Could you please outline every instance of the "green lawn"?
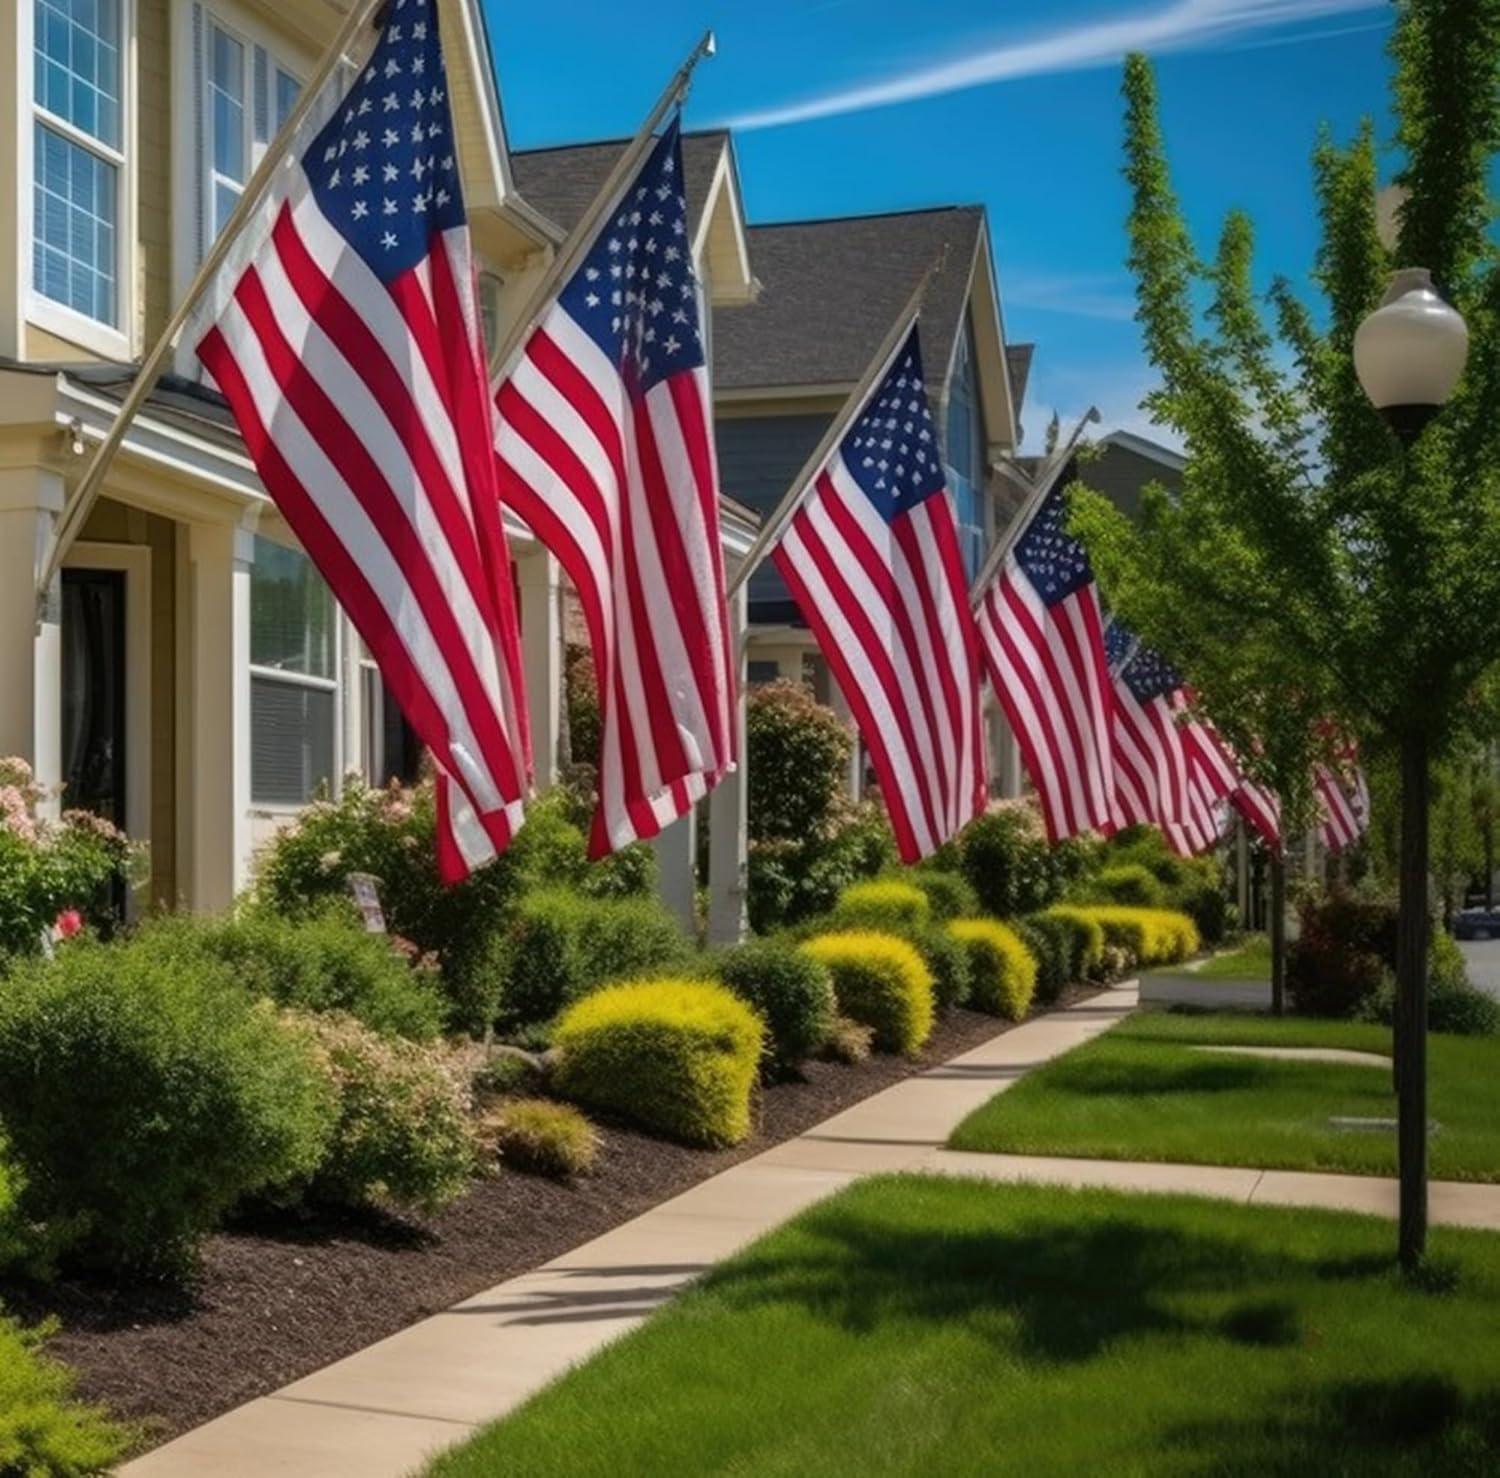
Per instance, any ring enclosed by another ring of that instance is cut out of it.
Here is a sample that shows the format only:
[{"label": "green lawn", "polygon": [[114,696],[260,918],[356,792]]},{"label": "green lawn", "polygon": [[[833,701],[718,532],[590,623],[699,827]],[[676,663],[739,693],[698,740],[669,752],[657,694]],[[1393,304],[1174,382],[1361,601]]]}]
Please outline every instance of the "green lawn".
[{"label": "green lawn", "polygon": [[430,1478],[567,1478],[723,1474],[776,1478],[810,1475],[1109,1475],[1115,1478],[1493,1475],[1500,1444],[1500,1236],[1440,1230],[1432,1235],[1440,1292],[1403,1285],[1391,1269],[1392,1227],[1375,1219],[1166,1197],[990,1185],[927,1177],[892,1177],[862,1182],[762,1240],[622,1340],[429,1469]]},{"label": "green lawn", "polygon": [[1271,954],[1269,941],[1264,935],[1252,935],[1234,949],[1213,956],[1191,973],[1197,978],[1207,980],[1244,980],[1269,981],[1271,977]]},{"label": "green lawn", "polygon": [[[1030,1074],[971,1115],[953,1132],[950,1147],[965,1150],[1394,1174],[1396,1163],[1393,1132],[1341,1132],[1328,1127],[1329,1116],[1392,1117],[1396,1112],[1389,1071],[1378,1067],[1252,1059],[1194,1051],[1194,1044],[1284,1045],[1338,1047],[1389,1054],[1391,1033],[1383,1026],[1281,1019],[1244,1013],[1216,1015],[1145,1012]],[[1500,1038],[1433,1036],[1430,1042],[1430,1114],[1442,1126],[1431,1142],[1431,1174],[1438,1178],[1500,1182]]]}]

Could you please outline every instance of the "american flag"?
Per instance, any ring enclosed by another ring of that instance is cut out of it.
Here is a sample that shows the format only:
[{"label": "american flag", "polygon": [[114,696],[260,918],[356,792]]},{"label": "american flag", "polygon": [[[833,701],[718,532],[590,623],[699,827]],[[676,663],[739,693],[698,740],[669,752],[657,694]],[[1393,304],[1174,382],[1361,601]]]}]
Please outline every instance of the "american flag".
[{"label": "american flag", "polygon": [[1320,805],[1319,840],[1330,853],[1337,853],[1354,844],[1368,829],[1370,810],[1368,783],[1351,750],[1345,761],[1344,773],[1334,766],[1319,763],[1314,769],[1314,786]]},{"label": "american flag", "polygon": [[1272,851],[1279,851],[1282,844],[1281,809],[1279,797],[1271,789],[1245,777],[1230,798],[1236,810]]},{"label": "american flag", "polygon": [[1040,800],[1048,835],[1052,842],[1092,830],[1107,834],[1114,829],[1110,678],[1105,654],[1100,596],[1085,548],[1068,530],[1066,490],[1060,483],[1047,494],[980,598],[976,611],[990,682],[1004,710]]},{"label": "american flag", "polygon": [[591,851],[597,856],[660,831],[715,785],[735,760],[735,667],[722,561],[718,481],[699,289],[691,257],[679,130],[675,120],[658,139],[573,275],[530,336],[513,371],[498,388],[498,448],[505,500],[557,556],[579,595],[594,655],[602,718],[599,794]]},{"label": "american flag", "polygon": [[1119,622],[1112,622],[1105,637],[1114,693],[1113,753],[1119,819],[1129,823],[1156,825],[1179,854],[1196,855],[1217,843],[1225,829],[1222,798],[1229,793],[1222,785],[1233,773],[1215,735],[1201,722],[1181,720],[1191,707],[1191,696],[1178,674],[1155,652],[1141,644]]},{"label": "american flag", "polygon": [[232,408],[266,489],[361,634],[406,716],[459,792],[443,799],[454,824],[439,857],[449,879],[505,847],[522,819],[530,765],[517,624],[500,509],[477,291],[435,2],[390,0],[369,58],[345,94],[332,84],[315,104],[260,213],[246,230],[203,311],[197,352]]},{"label": "american flag", "polygon": [[979,650],[959,547],[955,511],[947,487],[914,324],[879,383],[826,463],[817,471],[773,555],[847,700],[872,759],[903,861],[914,862],[940,846],[983,809],[986,787],[979,701]]}]

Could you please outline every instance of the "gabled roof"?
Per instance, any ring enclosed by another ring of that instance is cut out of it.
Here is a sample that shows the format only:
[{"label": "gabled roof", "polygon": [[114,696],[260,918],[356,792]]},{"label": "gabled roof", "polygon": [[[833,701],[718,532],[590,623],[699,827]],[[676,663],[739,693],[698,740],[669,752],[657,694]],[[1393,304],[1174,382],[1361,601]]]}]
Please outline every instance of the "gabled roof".
[{"label": "gabled roof", "polygon": [[[619,139],[512,152],[511,159],[512,177],[522,196],[558,225],[570,231],[583,216],[629,141]],[[695,233],[703,210],[709,200],[720,161],[729,143],[728,130],[704,130],[683,133],[683,158],[690,223]]]},{"label": "gabled roof", "polygon": [[731,390],[797,386],[847,387],[858,381],[922,275],[949,247],[947,260],[928,293],[923,315],[923,352],[930,382],[937,384],[945,376],[961,321],[984,219],[981,207],[952,208],[757,226],[749,230],[750,263],[761,287],[755,304],[715,315],[715,365],[718,388]]},{"label": "gabled roof", "polygon": [[1023,415],[1026,391],[1036,348],[1035,344],[1007,344],[1006,351],[1007,367],[1011,385],[1012,398],[1018,423]]}]

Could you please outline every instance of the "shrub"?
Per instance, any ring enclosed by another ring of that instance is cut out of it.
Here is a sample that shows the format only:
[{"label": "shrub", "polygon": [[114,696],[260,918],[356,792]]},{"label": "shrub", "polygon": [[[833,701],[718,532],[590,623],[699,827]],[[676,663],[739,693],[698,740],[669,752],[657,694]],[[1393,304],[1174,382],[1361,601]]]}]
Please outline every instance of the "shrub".
[{"label": "shrub", "polygon": [[111,1471],[135,1438],[130,1430],[113,1422],[101,1408],[80,1403],[73,1398],[74,1379],[67,1367],[45,1355],[40,1347],[57,1329],[50,1323],[28,1330],[0,1316],[0,1472],[18,1478],[77,1478]]},{"label": "shrub", "polygon": [[1077,905],[1056,905],[1040,913],[1037,918],[1047,920],[1064,933],[1066,945],[1067,977],[1069,982],[1080,982],[1099,978],[1102,970],[1105,939],[1103,928],[1091,911]]},{"label": "shrub", "polygon": [[1213,947],[1222,943],[1237,926],[1238,916],[1223,888],[1217,883],[1207,883],[1175,891],[1169,898],[1171,904],[1193,918],[1204,947]]},{"label": "shrub", "polygon": [[1040,913],[1015,922],[1011,926],[1030,952],[1036,965],[1035,997],[1044,1004],[1056,1001],[1064,990],[1075,978],[1072,973],[1070,956],[1072,933],[1070,926],[1061,920]]},{"label": "shrub", "polygon": [[1397,911],[1393,902],[1360,898],[1340,889],[1324,897],[1310,899],[1301,907],[1299,937],[1289,945],[1287,956],[1287,988],[1295,1011],[1308,1015],[1346,1017],[1357,1014],[1379,991],[1386,972],[1395,968]]},{"label": "shrub", "polygon": [[872,1027],[843,1016],[836,1016],[822,1055],[828,1060],[849,1065],[855,1065],[871,1057],[874,1033]]},{"label": "shrub", "polygon": [[438,1036],[444,1022],[445,1006],[433,964],[409,963],[391,937],[365,932],[350,904],[327,903],[321,911],[294,920],[263,909],[248,910],[238,916],[213,921],[178,915],[155,921],[140,931],[141,947],[173,959],[211,958],[228,966],[239,983],[255,995],[308,1011],[341,1011],[354,1016],[375,1031],[424,1041]]},{"label": "shrub", "polygon": [[501,1046],[470,1078],[471,1091],[480,1098],[507,1095],[518,1096],[534,1092],[545,1077],[541,1060],[524,1051]]},{"label": "shrub", "polygon": [[596,669],[589,645],[582,643],[568,643],[566,650],[565,673],[565,692],[570,756],[574,764],[584,764],[597,767],[602,741],[601,713],[598,697]]},{"label": "shrub", "polygon": [[716,974],[725,986],[755,1009],[768,1028],[768,1064],[775,1072],[784,1072],[812,1055],[826,1040],[834,1022],[835,1000],[832,979],[826,967],[791,944],[774,939],[751,941],[720,956]]},{"label": "shrub", "polygon": [[1087,885],[1088,896],[1095,901],[1140,907],[1163,907],[1166,899],[1166,890],[1156,876],[1142,864],[1122,864],[1104,868]]},{"label": "shrub", "polygon": [[843,803],[847,773],[853,750],[853,737],[845,723],[830,709],[818,703],[807,688],[797,682],[783,681],[751,687],[746,696],[746,749],[749,779],[748,809],[752,841],[790,840],[799,842],[831,833]]},{"label": "shrub", "polygon": [[902,928],[923,926],[928,922],[931,906],[927,894],[920,888],[900,879],[876,879],[850,885],[840,894],[834,914],[839,922],[874,928]]},{"label": "shrub", "polygon": [[1143,967],[1180,962],[1198,951],[1201,946],[1196,928],[1189,917],[1173,910],[1111,906],[1087,907],[1081,911],[1100,925],[1107,945],[1121,951],[1134,964]]},{"label": "shrub", "polygon": [[565,1013],[554,1034],[558,1057],[553,1083],[560,1093],[588,1107],[619,1114],[652,1131],[693,1144],[726,1146],[743,1140],[750,1131],[750,1096],[763,1047],[764,1027],[750,1007],[723,987],[699,981],[662,979],[608,987],[578,1002]]},{"label": "shrub", "polygon": [[905,876],[910,884],[920,889],[927,896],[930,916],[935,922],[946,922],[959,918],[974,917],[982,911],[977,893],[960,873],[943,870],[931,865],[923,865],[909,870]]},{"label": "shrub", "polygon": [[1008,802],[996,804],[966,827],[959,839],[962,874],[977,894],[984,910],[1003,919],[1042,909],[1061,895],[1063,882],[1033,803]]},{"label": "shrub", "polygon": [[468,1114],[469,1096],[448,1066],[443,1049],[378,1035],[349,1015],[287,1012],[284,1019],[290,1037],[311,1040],[338,1104],[338,1119],[324,1155],[307,1183],[314,1200],[354,1206],[387,1202],[431,1212],[464,1191],[475,1166],[475,1144]]},{"label": "shrub", "polygon": [[156,957],[148,939],[126,945],[74,943],[52,960],[18,969],[0,993],[0,1114],[20,1176],[19,1209],[100,1265],[180,1271],[192,1261],[200,1240],[235,1202],[253,1191],[310,1174],[324,1153],[337,1108],[312,1051],[283,1031],[270,1004],[254,1001],[222,963]]},{"label": "shrub", "polygon": [[827,914],[833,909],[840,894],[852,884],[885,872],[896,863],[894,840],[884,811],[876,804],[844,807],[827,835],[812,835],[799,840],[751,841],[748,863],[748,912],[753,929],[763,932]]},{"label": "shrub", "polygon": [[498,1017],[505,1028],[551,1020],[560,1010],[605,983],[676,966],[686,961],[690,949],[675,918],[655,899],[591,899],[560,889],[531,894],[520,904],[506,938],[498,967],[504,974]]},{"label": "shrub", "polygon": [[504,1164],[528,1172],[565,1180],[590,1171],[598,1152],[598,1134],[585,1116],[572,1106],[536,1098],[505,1103],[486,1117],[482,1132]]},{"label": "shrub", "polygon": [[954,921],[947,925],[948,932],[965,950],[969,958],[971,980],[970,1003],[975,1009],[1016,1021],[1023,1019],[1030,1008],[1037,981],[1037,963],[1021,938],[1010,928],[993,920],[968,919]]},{"label": "shrub", "polygon": [[903,939],[881,933],[849,931],[818,935],[801,947],[830,969],[840,1013],[873,1028],[875,1045],[879,1050],[915,1055],[930,1035],[934,1011],[934,991],[931,973],[917,950]]},{"label": "shrub", "polygon": [[[1470,984],[1462,952],[1452,937],[1441,931],[1432,935],[1429,951],[1429,1026],[1432,1031],[1463,1035],[1492,1035],[1500,1032],[1500,1002]],[[1396,989],[1393,973],[1386,969],[1376,989],[1359,1004],[1354,1013],[1363,1019],[1377,1021],[1389,1026],[1393,1024]]]},{"label": "shrub", "polygon": [[968,1003],[971,995],[972,971],[969,952],[941,924],[929,924],[919,928],[893,929],[889,932],[907,940],[918,950],[932,978],[934,1005],[944,1011]]}]

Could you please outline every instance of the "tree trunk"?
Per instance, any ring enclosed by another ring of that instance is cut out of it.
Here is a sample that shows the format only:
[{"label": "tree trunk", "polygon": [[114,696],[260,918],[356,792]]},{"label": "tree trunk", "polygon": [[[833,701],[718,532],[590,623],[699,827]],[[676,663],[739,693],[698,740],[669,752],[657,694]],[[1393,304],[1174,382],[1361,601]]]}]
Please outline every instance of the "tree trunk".
[{"label": "tree trunk", "polygon": [[1494,826],[1493,819],[1487,816],[1483,828],[1483,837],[1485,865],[1485,906],[1487,911],[1492,911],[1494,907]]},{"label": "tree trunk", "polygon": [[1427,1015],[1429,903],[1428,892],[1429,841],[1428,830],[1430,772],[1427,739],[1419,733],[1404,735],[1401,745],[1401,816],[1395,1041],[1398,1105],[1399,1216],[1399,1255],[1403,1269],[1410,1273],[1420,1267],[1425,1254],[1427,1223]]},{"label": "tree trunk", "polygon": [[1271,890],[1269,928],[1272,962],[1272,1013],[1280,1018],[1285,1010],[1286,948],[1285,912],[1286,908],[1285,861],[1283,853],[1278,849],[1271,853],[1269,862]]}]

